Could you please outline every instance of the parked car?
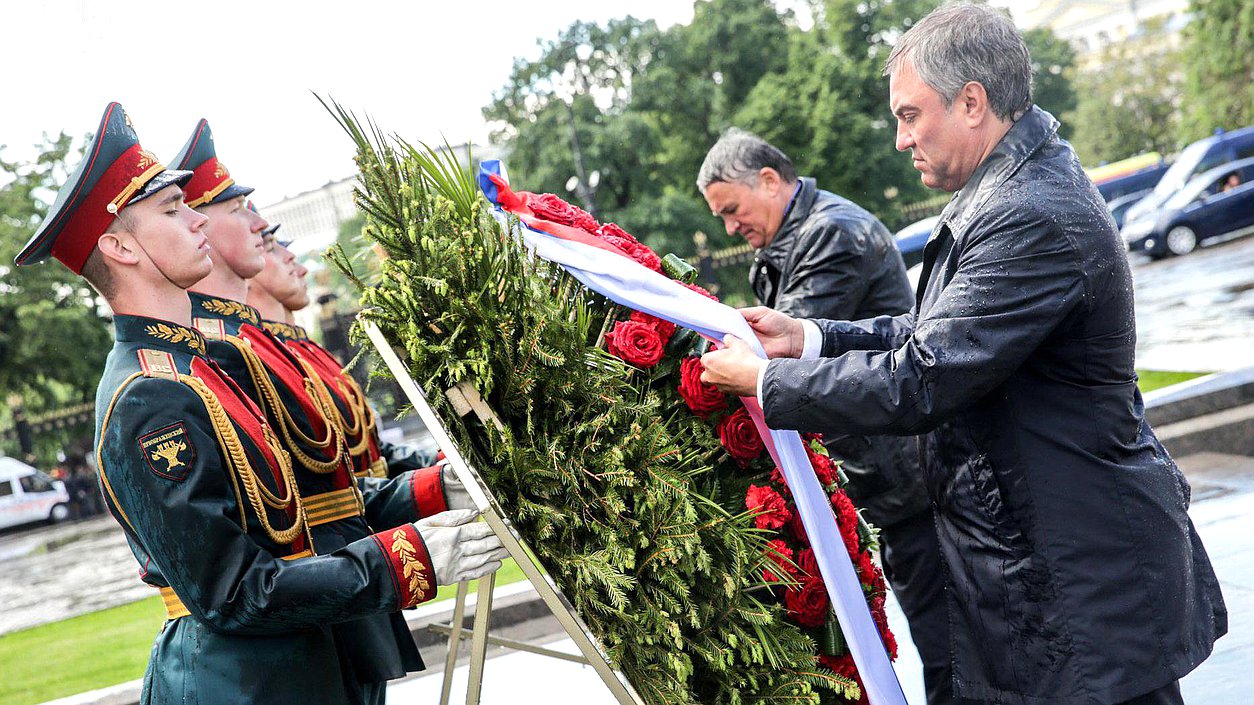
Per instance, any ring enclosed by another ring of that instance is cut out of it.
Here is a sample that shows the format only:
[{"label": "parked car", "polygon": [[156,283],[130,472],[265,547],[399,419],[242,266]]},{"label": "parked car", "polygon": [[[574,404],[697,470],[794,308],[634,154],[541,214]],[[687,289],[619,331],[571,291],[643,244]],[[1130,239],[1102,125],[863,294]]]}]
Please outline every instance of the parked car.
[{"label": "parked car", "polygon": [[70,517],[69,496],[63,483],[36,469],[16,459],[0,456],[0,529],[38,521],[60,522]]},{"label": "parked car", "polygon": [[1175,193],[1189,183],[1192,178],[1221,164],[1247,158],[1254,157],[1254,125],[1229,132],[1221,132],[1193,143],[1184,149],[1154,187],[1152,192],[1127,211],[1126,222],[1138,221],[1142,216],[1157,210]]},{"label": "parked car", "polygon": [[1087,173],[1104,199],[1109,202],[1136,192],[1144,192],[1153,188],[1168,170],[1170,165],[1155,151],[1116,162],[1086,169]]},{"label": "parked car", "polygon": [[1152,188],[1120,196],[1110,201],[1107,204],[1117,229],[1121,229],[1126,221],[1126,213],[1130,208],[1152,192]]},{"label": "parked car", "polygon": [[924,248],[933,228],[939,220],[939,215],[920,220],[898,231],[895,236],[896,243],[902,255],[905,264],[908,269],[922,261]]},{"label": "parked car", "polygon": [[1194,250],[1201,243],[1224,235],[1237,236],[1254,231],[1254,157],[1217,166],[1189,181],[1187,185],[1168,198],[1160,209],[1129,221],[1121,231],[1130,251],[1144,251],[1156,258],[1169,254],[1184,255]]}]

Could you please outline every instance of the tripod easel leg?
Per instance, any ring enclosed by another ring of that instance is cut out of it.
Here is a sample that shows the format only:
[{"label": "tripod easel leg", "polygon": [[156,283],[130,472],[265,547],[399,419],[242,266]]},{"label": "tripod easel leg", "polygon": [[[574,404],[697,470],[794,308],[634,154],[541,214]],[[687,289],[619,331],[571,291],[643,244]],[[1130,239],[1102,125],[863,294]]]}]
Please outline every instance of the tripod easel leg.
[{"label": "tripod easel leg", "polygon": [[468,592],[468,581],[463,581],[458,583],[452,620],[449,626],[450,631],[440,699],[440,705],[449,705],[453,674],[460,648],[462,626],[466,599]]},{"label": "tripod easel leg", "polygon": [[486,657],[487,640],[495,579],[495,572],[479,579],[472,635],[467,694],[467,705],[479,705],[484,665]]}]

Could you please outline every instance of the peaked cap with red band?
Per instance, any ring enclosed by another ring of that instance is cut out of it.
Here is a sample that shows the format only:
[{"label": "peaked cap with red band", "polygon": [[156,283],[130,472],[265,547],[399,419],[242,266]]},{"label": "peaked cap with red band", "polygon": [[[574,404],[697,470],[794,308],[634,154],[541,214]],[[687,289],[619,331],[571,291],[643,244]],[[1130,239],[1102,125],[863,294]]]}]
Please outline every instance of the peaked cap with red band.
[{"label": "peaked cap with red band", "polygon": [[251,194],[254,189],[236,184],[225,165],[217,157],[212,134],[207,120],[201,119],[187,142],[171,162],[173,168],[192,170],[193,176],[185,187],[187,205],[193,208],[226,201],[237,197]]},{"label": "peaked cap with red band", "polygon": [[166,169],[151,152],[144,150],[121,105],[114,102],[108,105],[82,161],[59,191],[51,208],[34,235],[14,260],[19,265],[36,264],[53,256],[78,275],[99,240],[122,209],[146,198],[171,185],[183,185],[193,175],[189,172]]}]

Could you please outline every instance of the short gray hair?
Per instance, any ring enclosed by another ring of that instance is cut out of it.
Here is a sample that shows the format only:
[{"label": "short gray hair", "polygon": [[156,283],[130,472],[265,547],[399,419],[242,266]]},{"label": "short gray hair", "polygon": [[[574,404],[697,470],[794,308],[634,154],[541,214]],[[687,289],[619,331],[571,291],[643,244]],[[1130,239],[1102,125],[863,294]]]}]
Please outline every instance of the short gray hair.
[{"label": "short gray hair", "polygon": [[888,57],[883,74],[889,76],[897,72],[903,61],[908,61],[923,82],[939,93],[948,105],[952,105],[963,86],[970,82],[980,83],[985,88],[993,114],[1004,120],[1014,120],[1017,114],[1031,106],[1032,98],[1032,75],[1030,55],[1021,35],[1006,14],[983,5],[952,3],[938,8],[918,22],[899,39]]},{"label": "short gray hair", "polygon": [[791,184],[797,181],[796,171],[791,161],[782,151],[752,133],[736,128],[729,128],[709,150],[699,171],[696,184],[703,194],[710,184],[718,182],[741,183],[750,186],[756,186],[761,168],[770,168],[779,173],[783,181]]}]

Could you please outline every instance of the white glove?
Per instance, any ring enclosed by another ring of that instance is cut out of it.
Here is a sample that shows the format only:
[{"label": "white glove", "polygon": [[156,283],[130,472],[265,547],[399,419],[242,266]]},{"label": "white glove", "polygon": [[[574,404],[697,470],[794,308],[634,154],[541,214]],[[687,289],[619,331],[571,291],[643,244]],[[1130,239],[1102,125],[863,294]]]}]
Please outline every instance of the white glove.
[{"label": "white glove", "polygon": [[488,524],[475,521],[480,514],[473,510],[452,510],[419,520],[414,525],[425,543],[432,562],[437,585],[448,585],[484,576],[500,568],[501,562],[508,554]]},{"label": "white glove", "polygon": [[441,482],[447,510],[477,509],[468,491],[461,482],[456,473],[448,462],[444,462],[441,468]]}]

